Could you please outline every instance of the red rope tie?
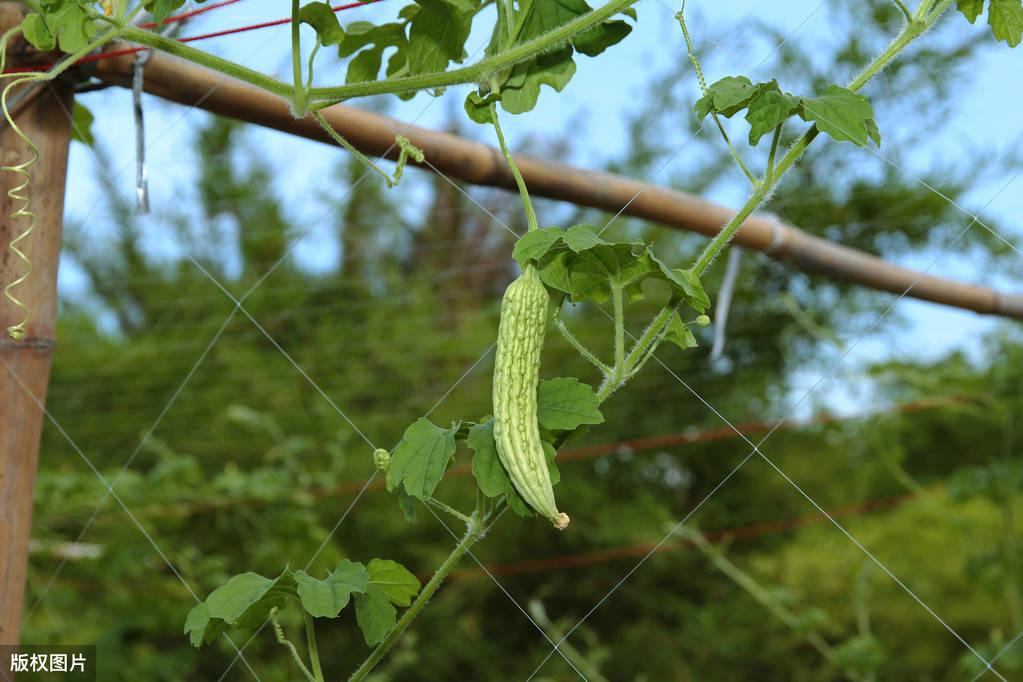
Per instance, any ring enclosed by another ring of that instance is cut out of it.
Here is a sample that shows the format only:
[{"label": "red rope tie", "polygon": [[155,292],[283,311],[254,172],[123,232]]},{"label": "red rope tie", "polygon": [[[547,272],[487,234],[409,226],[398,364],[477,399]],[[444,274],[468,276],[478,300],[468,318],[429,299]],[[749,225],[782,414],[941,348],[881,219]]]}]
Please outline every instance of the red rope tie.
[{"label": "red rope tie", "polygon": [[167,25],[184,21],[190,18],[227,6],[240,2],[242,0],[222,0],[224,1],[209,4],[199,8],[166,18],[161,22],[157,22],[153,21],[140,24],[138,28],[148,29],[155,28],[159,25]]}]

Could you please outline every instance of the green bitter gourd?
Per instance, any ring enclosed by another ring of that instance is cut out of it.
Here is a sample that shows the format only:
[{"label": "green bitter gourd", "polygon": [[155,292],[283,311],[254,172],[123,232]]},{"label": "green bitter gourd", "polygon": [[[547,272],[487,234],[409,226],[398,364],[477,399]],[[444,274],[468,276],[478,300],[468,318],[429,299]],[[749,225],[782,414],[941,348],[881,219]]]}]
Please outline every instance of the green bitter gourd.
[{"label": "green bitter gourd", "polygon": [[557,529],[562,530],[569,524],[569,515],[558,511],[539,429],[537,409],[538,375],[547,319],[549,295],[533,265],[528,263],[520,276],[507,287],[502,302],[493,385],[494,434],[497,453],[515,488],[532,509],[552,522]]}]

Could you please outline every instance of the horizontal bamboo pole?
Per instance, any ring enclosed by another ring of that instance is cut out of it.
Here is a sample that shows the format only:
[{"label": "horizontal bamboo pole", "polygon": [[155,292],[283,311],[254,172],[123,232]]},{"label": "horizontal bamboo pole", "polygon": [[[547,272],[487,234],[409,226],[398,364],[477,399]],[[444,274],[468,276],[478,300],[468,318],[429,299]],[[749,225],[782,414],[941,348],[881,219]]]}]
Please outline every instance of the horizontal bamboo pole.
[{"label": "horizontal bamboo pole", "polygon": [[[736,243],[801,269],[875,289],[981,313],[1023,319],[1023,295],[1003,293],[987,288],[915,272],[871,255],[809,234],[767,216],[753,215],[734,238]],[[552,160],[517,154],[516,161],[532,194],[652,221],[673,228],[713,237],[735,212],[728,208],[679,191],[604,172],[586,170]],[[471,184],[498,187],[515,192],[515,182],[498,149],[448,133],[426,129],[345,105],[336,105],[321,111],[329,124],[366,155],[396,159],[399,151],[395,144],[395,134],[403,135],[426,153],[427,168]],[[158,97],[221,115],[334,145],[313,118],[295,119],[286,100],[224,75],[157,52],[145,67],[144,90]],[[94,65],[94,75],[107,83],[130,87],[133,55],[102,60]]]}]

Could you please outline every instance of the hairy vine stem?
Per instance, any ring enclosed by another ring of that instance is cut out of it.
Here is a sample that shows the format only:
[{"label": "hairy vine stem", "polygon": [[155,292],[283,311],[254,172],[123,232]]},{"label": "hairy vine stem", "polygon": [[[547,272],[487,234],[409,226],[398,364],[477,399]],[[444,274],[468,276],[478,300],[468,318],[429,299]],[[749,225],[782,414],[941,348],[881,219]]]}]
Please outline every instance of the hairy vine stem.
[{"label": "hairy vine stem", "polygon": [[324,682],[324,678],[321,665],[315,631],[315,625],[313,616],[307,611],[304,614],[307,645],[312,667],[312,672],[315,682]]},{"label": "hairy vine stem", "polygon": [[272,626],[277,642],[286,648],[305,679],[311,682],[317,682],[313,675],[306,666],[293,643],[287,639],[277,618],[278,607],[274,607],[270,612],[270,618]]},{"label": "hairy vine stem", "polygon": [[[293,100],[294,114],[299,117],[303,117],[306,112],[306,89],[303,83],[301,57],[301,41],[300,0],[292,0],[291,21],[292,62],[293,78]],[[312,66],[310,62],[310,80],[312,76]]]},{"label": "hairy vine stem", "polygon": [[[364,680],[393,646],[444,581],[449,573],[497,521],[507,508],[507,502],[503,499],[495,503],[489,514],[483,514],[488,501],[477,488],[476,509],[470,517],[431,497],[426,503],[465,522],[467,529],[462,539],[438,568],[427,585],[422,590],[394,627],[350,678],[348,682],[358,682]],[[678,302],[672,299],[658,313],[644,332],[635,342],[628,355],[622,355],[613,368],[607,368],[594,357],[592,361],[605,368],[605,380],[597,394],[599,404],[605,402],[615,390],[619,389],[631,378],[653,353],[663,338],[663,332],[676,310]],[[563,432],[552,445],[558,450],[570,436],[572,432]],[[578,347],[586,348],[580,343]],[[568,338],[573,338],[569,332]]]},{"label": "hairy vine stem", "polygon": [[[698,276],[704,272],[740,229],[745,221],[771,193],[778,181],[802,155],[819,133],[817,126],[812,126],[791,146],[770,175],[766,175],[756,186],[745,203],[704,250],[693,265],[692,269]],[[934,6],[932,0],[922,0],[913,21],[906,24],[900,32],[878,56],[874,58],[860,74],[850,82],[847,88],[853,91],[859,90],[882,70],[914,40],[930,28],[951,5],[954,0],[941,0]]]},{"label": "hairy vine stem", "polygon": [[365,679],[412,623],[444,581],[450,572],[477,541],[482,538],[488,528],[482,517],[482,507],[478,504],[477,509],[472,516],[463,537],[444,561],[386,637],[373,650],[367,658],[349,678],[349,682],[359,682]]},{"label": "hairy vine stem", "polygon": [[[507,508],[507,500],[496,502],[487,518],[491,520],[488,525],[482,514],[487,502],[478,497],[476,511],[468,518],[466,533],[437,570],[429,582],[395,626],[349,679],[353,682],[364,680],[406,630],[451,571]],[[819,133],[817,126],[812,126],[796,141],[775,165],[775,156],[781,133],[781,125],[774,130],[768,165],[763,177],[754,183],[754,190],[746,202],[700,255],[691,269],[698,275],[705,271],[741,227],[746,218],[763,202],[780,179],[802,155]],[[666,328],[676,311],[677,301],[672,300],[661,309],[628,352],[624,353],[621,290],[612,292],[615,311],[615,365],[605,372],[605,380],[596,395],[600,404],[632,377],[652,355],[663,339]],[[880,54],[847,87],[854,91],[860,89],[914,40],[929,28],[951,4],[953,0],[923,0],[913,18]],[[433,87],[457,82],[467,70],[478,69],[486,63],[495,64],[522,49],[525,45],[480,62],[476,66],[450,72],[443,80],[420,77],[394,80],[391,84],[395,89],[377,90],[373,93],[399,91],[401,83],[415,82],[417,87]],[[491,104],[491,112],[501,147],[515,177],[527,214],[531,229],[535,229],[536,219],[525,185],[508,149],[497,119],[496,108]],[[607,16],[632,4],[624,1],[610,2],[598,11]],[[582,352],[586,348],[573,337],[559,317],[555,323],[572,345]],[[591,353],[583,352],[584,356],[602,370],[609,369]],[[567,431],[558,437],[554,445],[558,449],[571,434]],[[579,19],[592,18],[595,12]],[[424,78],[430,81],[422,85]]]},{"label": "hairy vine stem", "polygon": [[[689,57],[695,71],[702,94],[706,96],[708,88],[705,77],[684,19],[685,1],[683,0],[682,8],[676,15],[681,28]],[[754,187],[757,185],[758,181],[756,177],[747,167],[738,151],[734,146],[717,113],[712,111],[711,115],[732,157]]]},{"label": "hairy vine stem", "polygon": [[[312,108],[318,108],[349,99],[373,95],[412,92],[454,85],[485,81],[488,75],[507,68],[558,47],[601,22],[636,4],[639,0],[610,0],[604,6],[578,17],[547,33],[481,60],[475,64],[453,70],[331,87],[311,88],[307,94],[309,100],[317,102]],[[297,88],[243,66],[149,31],[126,25],[122,30],[123,37],[127,40],[162,51],[237,78],[275,94],[293,99]]]},{"label": "hairy vine stem", "polygon": [[498,138],[501,150],[510,168],[515,180],[527,219],[527,231],[531,232],[538,229],[538,223],[536,215],[526,184],[508,147],[500,125],[496,103],[491,103],[489,106],[492,122]]}]

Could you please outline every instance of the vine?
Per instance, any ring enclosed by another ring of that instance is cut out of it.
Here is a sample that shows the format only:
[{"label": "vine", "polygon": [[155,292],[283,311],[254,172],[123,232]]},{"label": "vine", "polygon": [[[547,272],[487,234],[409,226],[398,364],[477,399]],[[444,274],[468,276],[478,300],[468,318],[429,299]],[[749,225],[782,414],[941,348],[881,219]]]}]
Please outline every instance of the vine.
[{"label": "vine", "polygon": [[[391,23],[353,22],[344,27],[327,3],[291,1],[292,84],[288,84],[129,23],[145,8],[159,25],[186,0],[111,1],[33,0],[23,23],[0,38],[1,49],[19,32],[38,49],[62,49],[68,56],[49,72],[11,75],[0,97],[5,117],[31,153],[22,162],[2,168],[22,178],[8,193],[16,207],[11,216],[29,221],[9,245],[28,270],[4,288],[5,297],[26,315],[7,332],[23,336],[29,310],[11,291],[30,277],[31,263],[19,246],[32,235],[35,223],[30,190],[38,149],[16,124],[7,101],[12,89],[54,79],[94,49],[117,38],[171,54],[234,77],[288,99],[297,117],[311,116],[333,140],[393,186],[409,160],[424,162],[423,152],[398,135],[399,160],[390,176],[335,131],[319,110],[338,101],[389,93],[402,97],[461,84],[477,85],[464,102],[469,119],[491,127],[520,195],[527,229],[511,253],[524,273],[535,278],[554,312],[540,320],[539,339],[550,321],[565,340],[597,370],[596,388],[572,376],[539,380],[535,373],[519,379],[534,386],[517,416],[540,436],[534,453],[553,486],[561,480],[555,458],[558,448],[580,429],[604,422],[601,406],[636,375],[666,342],[687,350],[697,345],[691,327],[708,325],[710,302],[700,279],[785,174],[822,133],[839,142],[880,145],[881,137],[869,101],[857,92],[940,19],[953,0],[921,0],[913,13],[901,0],[894,0],[907,21],[887,47],[847,86],[830,85],[817,95],[793,95],[774,81],[754,83],[747,76],[727,76],[708,85],[681,10],[677,16],[685,49],[693,64],[702,95],[693,108],[700,119],[710,116],[735,162],[753,185],[748,198],[689,268],[672,268],[643,241],[609,242],[595,226],[541,227],[524,179],[512,155],[499,120],[499,108],[512,115],[533,110],[544,86],[559,92],[572,80],[578,55],[594,57],[628,37],[636,17],[633,0],[610,0],[595,10],[582,0],[547,5],[544,0],[419,0],[401,9]],[[350,603],[370,653],[349,679],[366,680],[443,584],[448,574],[509,510],[522,517],[556,516],[523,496],[522,482],[508,472],[508,455],[495,439],[496,418],[488,415],[440,426],[423,417],[408,427],[393,451],[375,450],[373,460],[407,520],[415,522],[417,503],[458,520],[466,531],[424,587],[410,571],[392,560],[374,559],[365,564],[345,559],[322,579],[286,568],[275,579],[248,572],[234,576],[190,611],[184,631],[197,648],[232,628],[251,628],[267,622],[306,680],[325,680],[316,641],[315,618],[337,618]],[[1015,47],[1023,32],[1023,4],[1018,0],[958,0],[958,8],[972,24],[986,7],[994,37]],[[590,349],[573,334],[562,312],[568,305],[610,305],[614,332],[604,351]],[[477,493],[475,509],[465,513],[434,496],[460,448],[469,451]],[[648,281],[656,281],[668,293],[638,338],[626,338],[627,303],[643,296]],[[742,112],[750,127],[748,142],[753,149],[770,133],[770,145],[761,174],[752,171],[721,122]],[[465,44],[477,15],[492,4],[497,14],[484,58],[472,65],[448,68],[466,59]],[[345,84],[314,86],[315,59],[329,46],[348,61]],[[308,665],[277,619],[288,606],[300,609],[305,631]],[[797,117],[809,125],[778,158],[787,125]],[[304,56],[302,25],[315,31],[315,42]],[[787,622],[791,614],[775,610]]]}]

